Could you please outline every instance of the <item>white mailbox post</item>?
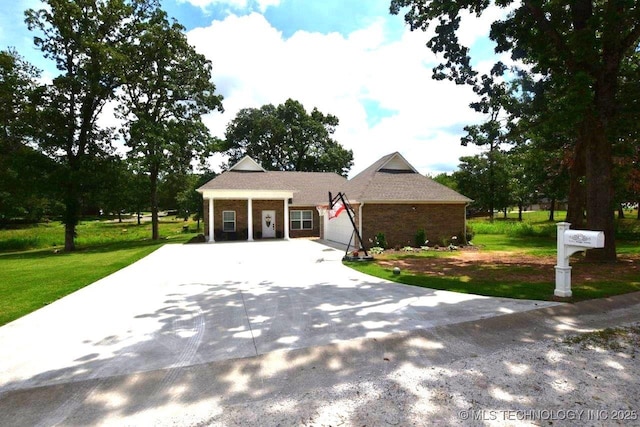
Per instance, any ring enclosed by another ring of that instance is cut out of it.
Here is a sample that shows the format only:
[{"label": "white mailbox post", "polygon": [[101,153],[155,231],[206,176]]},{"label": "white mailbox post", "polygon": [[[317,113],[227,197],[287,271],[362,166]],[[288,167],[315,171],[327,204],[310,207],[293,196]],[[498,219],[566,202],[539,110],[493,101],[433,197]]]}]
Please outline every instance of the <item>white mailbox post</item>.
[{"label": "white mailbox post", "polygon": [[604,232],[600,231],[576,230],[569,230],[571,224],[566,222],[561,222],[557,224],[557,265],[555,266],[556,274],[556,285],[554,295],[560,297],[572,297],[571,284],[571,268],[569,264],[569,257],[576,252],[583,251],[594,248],[603,248],[605,241]]}]

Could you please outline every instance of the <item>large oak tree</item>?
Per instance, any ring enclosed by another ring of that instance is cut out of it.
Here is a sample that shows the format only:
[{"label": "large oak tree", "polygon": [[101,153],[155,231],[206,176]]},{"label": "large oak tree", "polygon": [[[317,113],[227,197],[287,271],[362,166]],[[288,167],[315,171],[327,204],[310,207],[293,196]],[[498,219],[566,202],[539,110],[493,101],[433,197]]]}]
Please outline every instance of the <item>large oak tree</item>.
[{"label": "large oak tree", "polygon": [[[637,51],[640,37],[640,4],[634,0],[573,0],[569,2],[558,0],[498,0],[495,5],[513,8],[506,18],[493,23],[490,36],[497,44],[496,52],[510,52],[513,59],[528,65],[532,73],[542,80],[551,82],[556,91],[553,100],[557,109],[567,123],[567,133],[574,136],[574,157],[583,156],[586,187],[587,228],[605,231],[606,245],[604,250],[590,254],[613,261],[616,257],[613,209],[613,146],[615,142],[615,126],[620,109],[620,83],[623,63]],[[434,69],[435,78],[447,78],[462,84],[477,84],[477,74],[472,68],[468,48],[460,43],[457,35],[463,11],[479,15],[494,3],[486,0],[391,0],[391,13],[403,13],[412,30],[423,29],[435,24],[435,34],[426,45],[431,49],[444,54],[444,62]]]},{"label": "large oak tree", "polygon": [[175,21],[171,22],[164,11],[156,8],[137,43],[128,47],[128,56],[132,58],[120,99],[119,113],[126,121],[123,131],[127,146],[131,149],[128,154],[139,170],[145,172],[149,178],[150,188],[150,202],[152,213],[152,236],[154,240],[159,238],[158,219],[158,183],[162,176],[170,173],[185,174],[190,170],[192,159],[205,156],[217,149],[216,142],[202,121],[202,116],[214,110],[222,111],[222,97],[215,93],[215,86],[211,80],[211,63],[188,43],[183,27]]},{"label": "large oak tree", "polygon": [[139,31],[143,30],[148,11],[158,6],[156,0],[45,0],[43,8],[38,10],[30,9],[25,12],[29,29],[36,31],[35,44],[43,53],[45,57],[54,61],[60,73],[48,88],[41,114],[38,138],[39,148],[59,162],[61,174],[58,181],[63,193],[65,209],[63,220],[65,227],[65,251],[75,250],[76,227],[81,214],[82,198],[89,190],[86,185],[92,172],[92,163],[96,158],[104,159],[112,154],[112,137],[109,129],[101,129],[97,121],[106,103],[114,98],[116,89],[122,85],[129,59],[125,52],[125,47],[135,42]]},{"label": "large oak tree", "polygon": [[309,114],[300,102],[290,99],[277,106],[270,104],[257,108],[249,108],[240,110],[236,117],[228,126],[226,132],[226,152],[229,156],[229,162],[231,166],[247,154],[268,170],[332,172],[346,176],[353,163],[353,154],[351,150],[344,149],[332,136],[339,122],[337,117],[330,114],[324,114],[315,107]]}]

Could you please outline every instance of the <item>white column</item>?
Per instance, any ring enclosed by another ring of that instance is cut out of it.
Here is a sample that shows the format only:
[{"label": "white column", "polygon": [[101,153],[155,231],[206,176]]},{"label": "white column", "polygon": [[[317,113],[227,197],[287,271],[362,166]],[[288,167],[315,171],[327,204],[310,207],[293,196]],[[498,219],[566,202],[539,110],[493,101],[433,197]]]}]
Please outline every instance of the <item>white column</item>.
[{"label": "white column", "polygon": [[286,197],[284,200],[284,238],[285,240],[289,240],[290,236],[289,235],[289,225],[290,227],[289,221],[289,217],[288,200]]},{"label": "white column", "polygon": [[248,241],[253,241],[253,226],[252,205],[252,200],[250,197],[248,200],[247,208],[248,228]]},{"label": "white column", "polygon": [[565,222],[557,223],[557,265],[555,266],[556,276],[556,284],[554,292],[554,295],[560,297],[572,297],[571,284],[571,268],[568,261],[568,256],[567,249],[565,245],[564,236],[565,231],[570,228],[570,223]]},{"label": "white column", "polygon": [[214,237],[214,202],[213,198],[209,198],[209,239],[208,241],[212,243],[215,242]]}]

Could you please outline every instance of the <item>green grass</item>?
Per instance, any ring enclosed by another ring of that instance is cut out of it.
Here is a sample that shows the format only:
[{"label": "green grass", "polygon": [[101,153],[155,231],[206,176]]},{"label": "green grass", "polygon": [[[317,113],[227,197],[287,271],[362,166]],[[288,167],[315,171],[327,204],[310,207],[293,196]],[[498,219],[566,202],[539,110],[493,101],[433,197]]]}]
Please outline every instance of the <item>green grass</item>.
[{"label": "green grass", "polygon": [[5,324],[94,282],[142,258],[167,243],[184,243],[195,236],[195,222],[188,222],[190,229],[188,233],[181,231],[184,223],[181,219],[165,218],[160,223],[160,233],[163,238],[158,241],[150,241],[151,227],[148,223],[138,226],[134,223],[125,223],[121,224],[104,221],[83,221],[78,228],[77,251],[72,253],[57,252],[63,245],[64,227],[58,223],[51,223],[11,230],[0,230],[0,250],[5,250],[0,255],[0,325]]},{"label": "green grass", "polygon": [[553,292],[554,284],[539,284],[533,285],[526,283],[500,283],[476,280],[468,276],[459,276],[435,277],[404,272],[398,275],[393,274],[392,268],[386,268],[374,263],[345,262],[346,265],[360,272],[394,282],[433,289],[490,296],[506,297],[520,299],[531,299],[546,300]]},{"label": "green grass", "polygon": [[[394,275],[391,267],[381,265],[377,263],[344,263],[348,266],[369,275],[400,283],[440,290],[446,290],[465,293],[521,299],[554,300],[553,271],[548,283],[536,283],[505,281],[499,280],[500,267],[479,263],[466,270],[463,276],[438,276],[417,274],[404,269],[400,275]],[[523,222],[517,221],[517,213],[510,213],[507,220],[498,215],[492,223],[486,219],[474,219],[468,221],[475,234],[472,243],[482,251],[501,251],[535,256],[552,257],[556,255],[556,229],[555,222],[548,222],[548,212],[528,212],[523,215]],[[608,297],[636,291],[640,291],[640,278],[630,276],[622,278],[617,277],[610,280],[584,283],[572,283],[573,296],[571,301],[576,301]],[[633,214],[622,220],[616,220],[616,238],[617,252],[621,255],[640,255],[640,223]],[[421,251],[423,252],[386,254],[377,258],[385,260],[409,260],[419,258],[456,256],[456,252]],[[474,276],[474,271],[478,273],[489,270],[495,272],[496,279],[482,280]],[[513,272],[536,274],[532,267],[503,267]],[[557,212],[557,222],[564,220],[566,212]]]},{"label": "green grass", "polygon": [[[392,268],[384,267],[376,263],[345,262],[345,265],[363,273],[394,282],[433,289],[450,291],[471,294],[519,299],[546,300],[555,300],[553,293],[555,285],[551,279],[548,283],[536,283],[490,280],[479,280],[474,278],[472,273],[464,276],[456,276],[436,277],[403,271],[398,275],[393,274]],[[617,281],[593,282],[580,284],[574,283],[572,287],[573,295],[570,302],[609,297],[626,293],[640,291],[640,280],[634,281],[623,282]],[[486,267],[478,266],[478,269],[493,267]]]},{"label": "green grass", "polygon": [[[135,222],[125,222],[121,223],[103,220],[95,220],[91,221],[81,221],[77,227],[76,247],[83,248],[125,241],[138,241],[150,238],[151,234],[151,222],[143,222],[140,226]],[[59,222],[50,222],[18,227],[9,229],[0,230],[0,252],[19,251],[31,249],[64,248],[64,225]],[[191,220],[185,223],[181,218],[169,217],[163,217],[160,223],[160,233],[162,237],[171,239],[181,235],[190,234],[192,238],[196,232],[196,223]],[[182,228],[185,224],[189,226],[189,233],[183,233]]]},{"label": "green grass", "polygon": [[39,250],[26,253],[0,256],[0,326],[33,311],[104,277],[144,257],[164,244],[159,242],[153,243],[144,242],[136,244],[132,242],[125,248],[116,246],[99,248],[94,251],[84,251],[54,254],[51,250]]}]

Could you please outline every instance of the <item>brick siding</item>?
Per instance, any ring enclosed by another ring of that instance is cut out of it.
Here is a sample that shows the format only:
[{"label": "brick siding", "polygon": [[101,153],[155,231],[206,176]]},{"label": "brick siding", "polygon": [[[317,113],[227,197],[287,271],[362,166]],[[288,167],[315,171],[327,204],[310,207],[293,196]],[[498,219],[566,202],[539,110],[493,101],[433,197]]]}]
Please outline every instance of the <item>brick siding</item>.
[{"label": "brick siding", "polygon": [[[247,200],[214,200],[214,234],[215,240],[247,240],[248,236],[247,215]],[[284,238],[284,206],[282,200],[252,200],[253,216],[253,238],[257,239],[261,238],[262,230],[262,210],[272,210],[276,212],[276,238]],[[308,207],[300,207],[290,208],[290,210],[311,210],[313,213],[313,230],[290,230],[290,237],[316,237],[320,235],[320,219],[317,211],[313,205]],[[225,233],[222,229],[222,211],[236,211],[236,233]],[[209,232],[209,201],[204,199],[204,233],[208,238]]]},{"label": "brick siding", "polygon": [[388,247],[414,245],[416,232],[420,229],[424,229],[430,244],[442,245],[445,238],[447,242],[453,236],[463,237],[465,226],[465,204],[415,204],[364,204],[363,209],[363,238],[365,242],[373,241],[377,233],[384,232]]}]

